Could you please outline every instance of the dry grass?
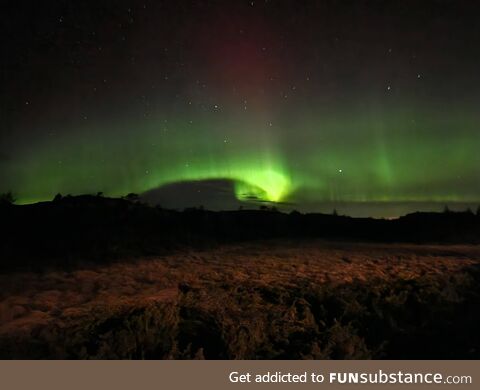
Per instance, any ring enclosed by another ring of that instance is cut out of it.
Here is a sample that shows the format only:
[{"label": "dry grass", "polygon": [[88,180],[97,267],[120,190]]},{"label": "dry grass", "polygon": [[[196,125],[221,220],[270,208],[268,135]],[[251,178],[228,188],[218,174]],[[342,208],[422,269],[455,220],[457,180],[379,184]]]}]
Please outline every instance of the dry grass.
[{"label": "dry grass", "polygon": [[130,259],[106,266],[92,266],[70,272],[54,270],[38,273],[0,274],[0,350],[2,357],[73,358],[271,358],[281,357],[304,358],[365,358],[389,356],[392,341],[375,339],[375,334],[360,328],[370,321],[375,321],[375,305],[394,314],[377,313],[381,321],[393,321],[390,331],[405,335],[405,329],[416,329],[422,324],[396,311],[412,297],[432,308],[432,301],[441,312],[465,300],[462,295],[473,281],[469,270],[479,266],[480,248],[476,246],[432,246],[331,243],[319,241],[289,242],[272,241],[226,246],[206,251],[185,252],[158,258]]}]

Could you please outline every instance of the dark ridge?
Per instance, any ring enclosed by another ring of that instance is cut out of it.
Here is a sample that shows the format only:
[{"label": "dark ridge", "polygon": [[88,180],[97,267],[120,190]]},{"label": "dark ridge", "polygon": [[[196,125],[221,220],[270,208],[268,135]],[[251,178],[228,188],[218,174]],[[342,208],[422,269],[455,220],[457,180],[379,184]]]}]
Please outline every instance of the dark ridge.
[{"label": "dark ridge", "polygon": [[201,208],[191,208],[178,211],[149,206],[139,202],[138,197],[132,195],[126,198],[109,198],[98,195],[56,197],[54,201],[21,206],[6,204],[0,205],[0,270],[6,270],[27,267],[40,268],[46,265],[74,266],[77,261],[105,262],[122,257],[159,254],[178,249],[193,247],[199,249],[222,243],[237,242],[247,240],[281,238],[297,239],[314,238],[355,241],[429,243],[463,243],[478,244],[480,240],[480,216],[471,212],[415,213],[393,220],[361,218],[313,213],[303,214],[295,211],[287,214],[265,206],[258,210],[210,211]]}]

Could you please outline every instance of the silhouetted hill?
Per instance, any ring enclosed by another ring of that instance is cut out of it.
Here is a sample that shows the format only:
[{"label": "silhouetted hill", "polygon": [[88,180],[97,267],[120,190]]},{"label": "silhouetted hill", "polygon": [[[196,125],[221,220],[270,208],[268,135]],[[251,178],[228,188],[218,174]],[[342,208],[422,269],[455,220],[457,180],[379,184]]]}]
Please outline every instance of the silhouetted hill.
[{"label": "silhouetted hill", "polygon": [[360,218],[312,213],[307,215],[296,212],[287,214],[272,210],[209,211],[201,209],[187,209],[183,211],[168,210],[150,206],[131,200],[89,195],[58,197],[53,201],[21,206],[15,205],[4,205],[0,208],[1,228],[0,257],[2,270],[26,266],[41,267],[46,264],[67,266],[80,260],[96,262],[105,261],[121,257],[156,254],[187,247],[199,248],[225,242],[259,239],[280,238],[305,238],[316,237],[339,240],[429,243],[480,243],[480,217],[470,212],[414,213],[395,220]]},{"label": "silhouetted hill", "polygon": [[165,208],[174,209],[202,205],[207,209],[236,209],[243,204],[237,199],[234,193],[235,182],[231,180],[221,179],[215,180],[203,180],[185,181],[164,185],[141,194],[141,200],[151,205],[160,205]]}]

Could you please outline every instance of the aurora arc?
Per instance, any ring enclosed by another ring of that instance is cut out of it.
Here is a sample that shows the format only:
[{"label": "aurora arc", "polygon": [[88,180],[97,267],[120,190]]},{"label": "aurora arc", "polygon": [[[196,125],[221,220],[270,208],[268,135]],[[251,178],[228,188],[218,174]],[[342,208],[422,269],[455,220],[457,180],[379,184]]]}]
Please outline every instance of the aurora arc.
[{"label": "aurora arc", "polygon": [[[475,114],[461,113],[463,130],[447,142],[442,135],[449,127],[458,125],[459,114],[443,118],[433,115],[417,116],[416,126],[412,131],[411,113],[390,112],[380,120],[352,109],[350,116],[331,116],[310,112],[304,113],[293,129],[288,120],[276,122],[273,128],[262,119],[234,120],[222,115],[215,121],[197,121],[149,119],[134,123],[127,121],[101,125],[102,133],[95,128],[72,132],[61,138],[47,139],[37,143],[35,150],[18,151],[17,163],[10,173],[14,177],[20,203],[51,199],[57,193],[74,194],[103,192],[108,195],[119,196],[132,192],[140,193],[172,183],[196,180],[227,179],[235,182],[235,196],[240,200],[256,199],[273,202],[334,201],[354,202],[425,201],[477,201],[479,188],[475,180],[480,174],[480,161],[471,135],[476,125]],[[296,152],[295,142],[303,142],[303,153]],[[344,132],[352,133],[351,126],[357,131],[346,140]],[[468,185],[445,185],[457,181]],[[309,141],[295,137],[299,133]],[[388,128],[388,137],[383,135]]]}]

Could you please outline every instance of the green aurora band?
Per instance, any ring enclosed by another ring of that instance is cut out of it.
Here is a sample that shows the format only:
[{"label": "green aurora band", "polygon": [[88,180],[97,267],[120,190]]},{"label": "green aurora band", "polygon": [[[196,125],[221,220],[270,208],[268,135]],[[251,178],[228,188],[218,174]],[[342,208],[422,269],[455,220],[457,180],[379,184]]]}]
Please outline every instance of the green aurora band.
[{"label": "green aurora band", "polygon": [[480,200],[480,166],[478,116],[473,109],[440,114],[434,110],[391,110],[380,115],[364,109],[349,110],[348,114],[334,115],[315,110],[296,113],[294,121],[292,113],[278,114],[271,122],[264,114],[242,117],[225,109],[216,113],[216,117],[209,116],[195,120],[167,119],[163,116],[112,122],[100,122],[94,126],[79,126],[78,131],[70,131],[61,136],[40,139],[15,151],[15,159],[3,165],[3,190],[14,189],[20,204],[52,199],[57,193],[68,194],[94,193],[101,191],[110,196],[120,196],[132,192],[141,193],[168,184],[194,180],[229,179],[235,183],[235,195],[240,201],[254,198],[266,201],[303,203],[317,202],[476,202]]}]

